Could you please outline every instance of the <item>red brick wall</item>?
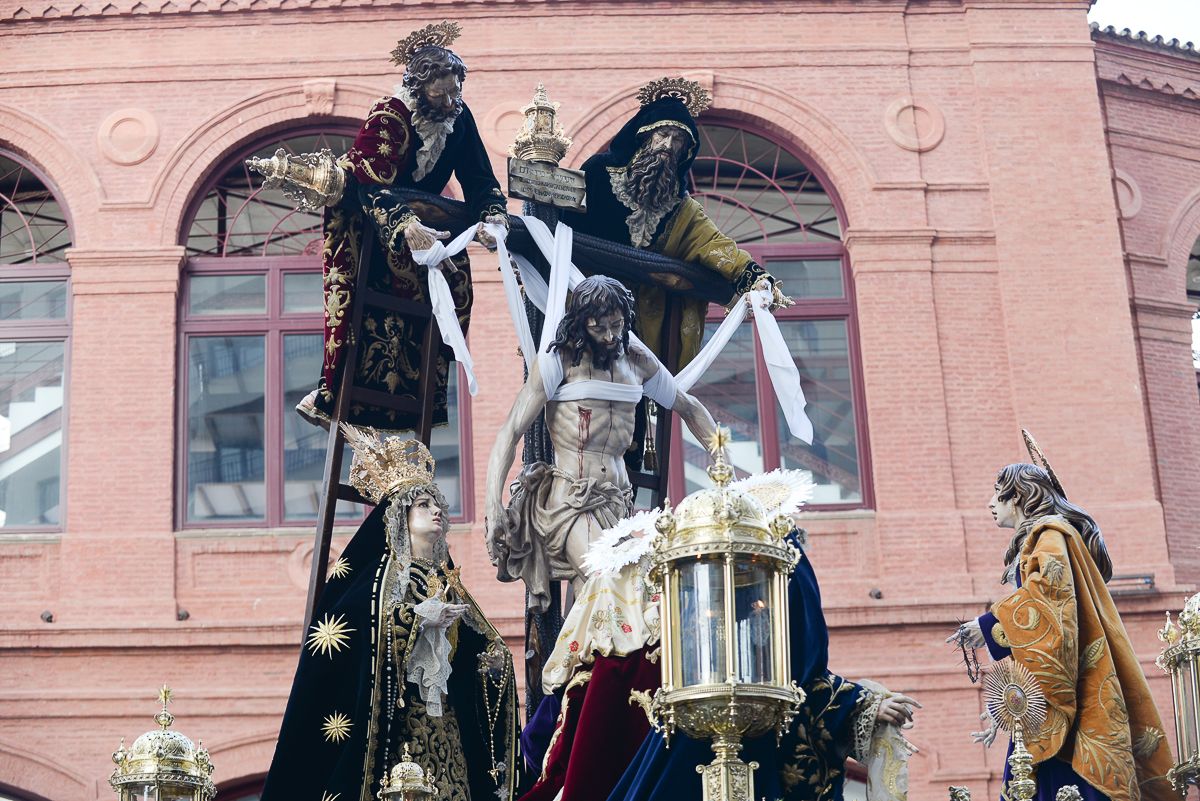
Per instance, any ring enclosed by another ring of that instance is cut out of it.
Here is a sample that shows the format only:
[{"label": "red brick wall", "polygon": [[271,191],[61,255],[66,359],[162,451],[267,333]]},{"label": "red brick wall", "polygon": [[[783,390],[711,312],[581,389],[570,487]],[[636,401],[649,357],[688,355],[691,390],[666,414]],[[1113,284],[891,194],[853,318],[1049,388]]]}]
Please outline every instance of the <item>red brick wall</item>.
[{"label": "red brick wall", "polygon": [[[270,0],[196,1],[194,13],[158,13],[164,2],[80,1],[78,17],[47,16],[48,2],[19,0],[0,9],[0,142],[30,156],[60,188],[74,221],[66,525],[60,536],[0,536],[0,784],[57,801],[106,798],[110,751],[151,726],[153,689],[165,680],[177,689],[178,728],[210,745],[222,785],[265,772],[294,667],[311,539],[307,529],[173,531],[178,241],[186,206],[207,176],[244,142],[322,115],[354,120],[398,79],[385,57],[397,38],[431,20],[455,15],[466,31],[456,47],[471,68],[465,92],[498,167],[536,82],[545,82],[575,143],[569,165],[598,149],[634,109],[633,90],[647,79],[682,71],[712,86],[717,111],[789,144],[823,170],[842,202],[857,296],[876,503],[872,511],[808,515],[814,561],[824,586],[835,670],[917,694],[926,704],[914,732],[913,799],[931,801],[955,783],[995,796],[1003,753],[969,744],[982,702],[942,640],[953,626],[994,599],[1006,533],[995,530],[984,508],[997,467],[1023,457],[1019,427],[1035,431],[1070,491],[1102,523],[1120,573],[1154,573],[1159,593],[1121,602],[1139,655],[1169,716],[1165,681],[1153,666],[1155,626],[1197,576],[1194,476],[1198,457],[1194,378],[1187,398],[1180,256],[1200,232],[1195,145],[1184,140],[1192,104],[1121,85],[1106,65],[1119,57],[1091,43],[1084,0],[937,3],[627,2],[392,5]],[[480,254],[471,342],[482,392],[471,404],[477,519],[451,536],[467,581],[515,645],[521,639],[521,588],[496,584],[483,549],[481,517],[487,453],[520,383],[521,371],[496,272]],[[152,153],[113,160],[104,120],[130,106],[150,114],[158,131]],[[1142,211],[1121,223],[1110,179],[1112,161],[1141,187]],[[1136,52],[1139,67],[1188,73],[1169,57]]]}]

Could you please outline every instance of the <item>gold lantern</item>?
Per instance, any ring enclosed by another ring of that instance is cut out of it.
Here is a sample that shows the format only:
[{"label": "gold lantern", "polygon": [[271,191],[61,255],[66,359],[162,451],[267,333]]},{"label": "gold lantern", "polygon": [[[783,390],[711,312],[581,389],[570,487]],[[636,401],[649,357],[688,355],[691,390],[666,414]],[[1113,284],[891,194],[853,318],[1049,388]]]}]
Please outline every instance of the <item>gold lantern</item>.
[{"label": "gold lantern", "polygon": [[781,737],[805,695],[791,679],[787,579],[801,555],[785,538],[793,526],[786,514],[768,520],[762,504],[748,493],[728,486],[734,473],[722,457],[729,431],[720,428],[713,444],[714,462],[707,471],[716,486],[689,495],[673,511],[665,510],[655,522],[659,533],[651,556],[650,579],[660,588],[662,631],[662,686],[651,699],[646,693],[636,699],[668,742],[676,729],[692,737],[712,738],[716,760],[701,767],[704,801],[749,801],[754,798],[753,771],[758,765],[738,759],[742,737],[760,735],[772,729]]},{"label": "gold lantern", "polygon": [[561,125],[556,119],[560,103],[550,101],[544,85],[539,83],[536,88],[531,102],[520,109],[525,118],[522,128],[518,133],[511,148],[512,155],[519,159],[558,165],[573,142],[565,134]]},{"label": "gold lantern", "polygon": [[381,801],[425,801],[436,796],[436,787],[429,776],[428,778],[421,766],[413,761],[406,742],[403,749],[402,761],[392,768],[389,774],[385,776],[378,797]]},{"label": "gold lantern", "polygon": [[166,709],[172,698],[171,689],[164,685],[158,694],[162,709],[154,718],[160,728],[145,733],[136,739],[129,749],[125,748],[123,738],[119,749],[112,755],[116,766],[110,778],[110,784],[119,797],[119,801],[212,801],[216,791],[211,778],[213,766],[208,753],[201,742],[194,745],[191,740],[178,731],[168,730],[175,718]]},{"label": "gold lantern", "polygon": [[1168,611],[1166,625],[1159,633],[1160,639],[1166,644],[1157,661],[1160,667],[1169,673],[1172,681],[1178,761],[1168,775],[1181,795],[1185,794],[1189,785],[1200,784],[1200,592],[1188,599],[1175,624]]}]

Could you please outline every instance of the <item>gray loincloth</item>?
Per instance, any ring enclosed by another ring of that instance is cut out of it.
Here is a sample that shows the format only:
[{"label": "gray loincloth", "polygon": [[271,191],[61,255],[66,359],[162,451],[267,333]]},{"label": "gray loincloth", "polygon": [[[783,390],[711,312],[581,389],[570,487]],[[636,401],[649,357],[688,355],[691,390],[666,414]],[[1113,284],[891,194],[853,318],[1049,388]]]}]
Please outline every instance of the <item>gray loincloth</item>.
[{"label": "gray loincloth", "polygon": [[567,536],[572,525],[582,516],[591,516],[598,530],[610,527],[631,514],[633,509],[633,488],[622,488],[608,481],[599,482],[593,478],[575,478],[544,462],[536,462],[525,466],[510,489],[511,500],[502,521],[493,528],[498,580],[508,582],[523,579],[530,595],[529,608],[544,612],[548,607],[550,581],[576,579],[576,572],[567,561],[565,553]]}]

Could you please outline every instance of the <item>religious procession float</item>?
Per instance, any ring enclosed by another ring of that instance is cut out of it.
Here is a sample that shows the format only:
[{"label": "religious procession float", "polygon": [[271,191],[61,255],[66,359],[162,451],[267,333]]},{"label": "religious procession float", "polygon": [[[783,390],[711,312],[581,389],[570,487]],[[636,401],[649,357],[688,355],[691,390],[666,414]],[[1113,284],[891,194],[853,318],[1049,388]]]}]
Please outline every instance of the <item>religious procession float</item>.
[{"label": "religious procession float", "polygon": [[[409,35],[391,53],[402,83],[368,110],[350,150],[255,159],[249,164],[302,208],[323,210],[324,365],[314,389],[295,410],[330,433],[303,648],[262,799],[268,801],[405,801],[413,799],[558,801],[749,800],[834,801],[843,797],[848,758],[863,767],[870,801],[907,799],[908,730],[920,703],[869,680],[851,681],[828,670],[828,637],[817,580],[793,517],[812,492],[811,475],[799,469],[738,476],[730,463],[731,434],[690,391],[745,320],[752,320],[790,436],[812,442],[800,375],[772,313],[791,303],[784,286],[710,220],[687,187],[700,139],[696,119],[711,101],[700,84],[670,75],[643,86],[638,110],[579,171],[559,166],[570,145],[544,86],[537,86],[509,158],[506,199],[462,94],[467,67],[451,48],[460,27],[443,21]],[[990,746],[1001,728],[1010,734],[1004,795],[1013,801],[1167,801],[1185,794],[1200,772],[1200,594],[1164,629],[1161,667],[1173,677],[1176,739],[1173,750],[1106,584],[1113,570],[1097,521],[1073,502],[1031,435],[1024,434],[1031,461],[1001,468],[989,507],[997,525],[1015,531],[1003,562],[1011,594],[949,635],[988,702],[977,741]],[[519,701],[513,655],[459,574],[446,544],[449,516],[428,446],[431,428],[446,422],[449,370],[460,368],[472,395],[480,391],[466,337],[473,305],[469,243],[482,243],[499,269],[526,376],[490,452],[486,489],[486,549],[501,581],[524,583],[527,602],[524,700]],[[165,686],[155,729],[115,752],[111,783],[123,801],[210,801],[215,793],[207,750],[174,730]],[[672,505],[666,496],[673,414],[708,448],[708,485]],[[329,534],[339,498],[374,507],[339,558],[329,564]],[[714,302],[729,310],[724,323],[702,342],[704,311]],[[354,451],[348,484],[341,481],[343,442]],[[508,197],[524,201],[524,214],[509,214]],[[442,196],[453,177],[463,200]],[[969,788],[952,787],[950,798],[969,799]],[[991,664],[980,668],[975,650],[986,649]],[[523,460],[510,484],[518,444]]]}]

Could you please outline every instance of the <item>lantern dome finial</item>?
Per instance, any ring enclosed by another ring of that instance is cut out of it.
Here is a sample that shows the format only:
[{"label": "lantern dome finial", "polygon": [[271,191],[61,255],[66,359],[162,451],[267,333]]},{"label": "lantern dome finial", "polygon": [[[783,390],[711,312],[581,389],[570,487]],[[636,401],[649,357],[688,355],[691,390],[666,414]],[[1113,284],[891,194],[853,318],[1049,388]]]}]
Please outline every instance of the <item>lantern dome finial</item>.
[{"label": "lantern dome finial", "polygon": [[143,733],[126,749],[123,737],[119,747],[112,757],[116,767],[110,777],[110,784],[122,799],[151,797],[144,792],[147,788],[172,790],[171,798],[186,798],[190,801],[211,801],[215,796],[215,786],[211,779],[214,767],[202,741],[195,744],[181,732],[169,729],[176,717],[166,710],[174,695],[165,683],[158,693],[158,700],[163,708],[153,717],[159,728]]}]

